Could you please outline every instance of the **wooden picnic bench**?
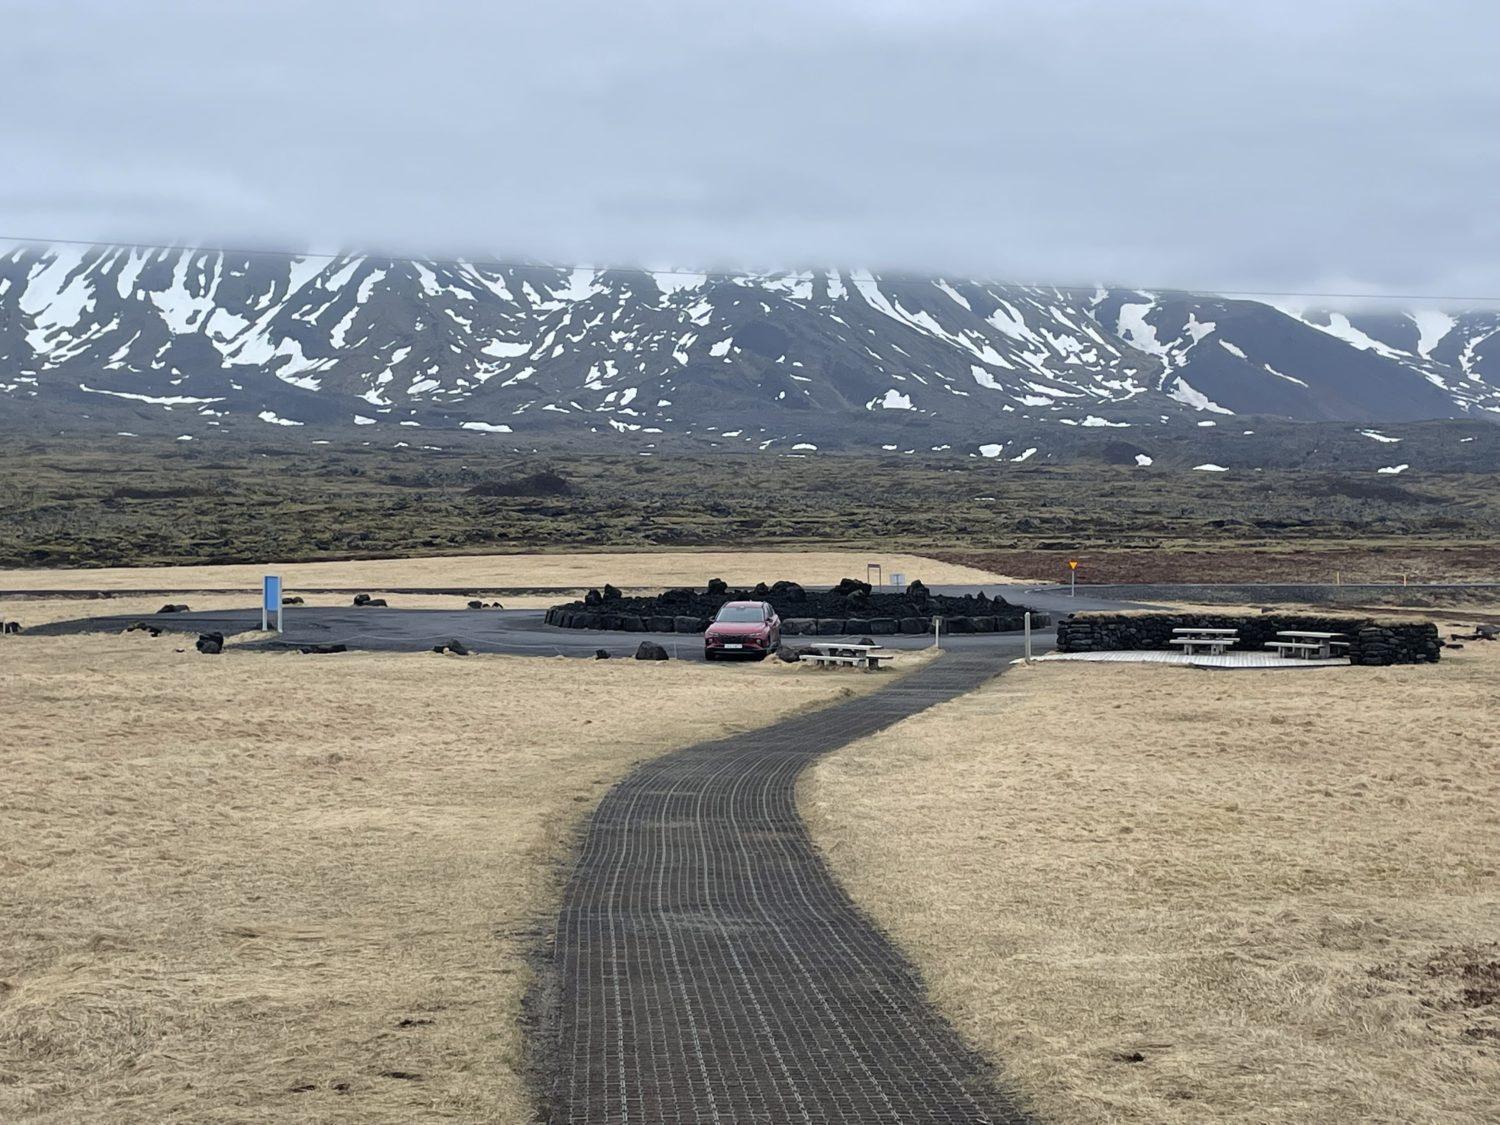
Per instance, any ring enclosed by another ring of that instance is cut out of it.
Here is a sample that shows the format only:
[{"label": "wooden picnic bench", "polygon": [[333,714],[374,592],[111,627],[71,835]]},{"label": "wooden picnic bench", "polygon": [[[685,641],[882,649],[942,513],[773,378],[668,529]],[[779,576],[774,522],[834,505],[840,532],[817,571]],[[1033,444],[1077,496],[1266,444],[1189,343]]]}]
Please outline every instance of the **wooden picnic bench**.
[{"label": "wooden picnic bench", "polygon": [[1171,644],[1182,646],[1185,655],[1191,656],[1197,649],[1206,649],[1209,655],[1223,655],[1227,649],[1238,641],[1238,632],[1234,629],[1182,627],[1174,629]]},{"label": "wooden picnic bench", "polygon": [[811,651],[802,655],[801,660],[821,667],[862,666],[872,669],[878,669],[882,663],[894,660],[896,653],[885,650],[881,645],[868,645],[844,642],[817,642],[807,646]]},{"label": "wooden picnic bench", "polygon": [[1348,642],[1341,640],[1344,634],[1340,633],[1294,630],[1277,631],[1276,636],[1281,639],[1266,642],[1266,647],[1275,649],[1278,655],[1286,658],[1329,659],[1335,655],[1335,650],[1349,648]]}]

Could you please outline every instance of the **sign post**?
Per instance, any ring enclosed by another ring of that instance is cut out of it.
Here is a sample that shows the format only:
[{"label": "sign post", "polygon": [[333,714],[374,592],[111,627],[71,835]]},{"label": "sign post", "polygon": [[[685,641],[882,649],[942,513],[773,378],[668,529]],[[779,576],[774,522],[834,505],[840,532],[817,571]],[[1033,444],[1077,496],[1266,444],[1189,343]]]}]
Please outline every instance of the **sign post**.
[{"label": "sign post", "polygon": [[274,613],[276,623],[275,628],[278,633],[283,631],[282,585],[280,576],[268,575],[263,578],[262,620],[261,629],[265,632],[269,627],[270,614]]},{"label": "sign post", "polygon": [[1025,651],[1025,662],[1029,665],[1032,661],[1031,612],[1027,610],[1024,615]]},{"label": "sign post", "polygon": [[1076,572],[1078,565],[1078,560],[1071,559],[1067,562],[1070,569],[1070,596],[1076,597]]},{"label": "sign post", "polygon": [[933,622],[935,646],[940,653],[941,649],[941,643],[940,630],[942,619],[940,616],[933,616]]},{"label": "sign post", "polygon": [[872,562],[867,564],[866,572],[866,581],[877,587],[883,586],[883,568],[881,563]]}]

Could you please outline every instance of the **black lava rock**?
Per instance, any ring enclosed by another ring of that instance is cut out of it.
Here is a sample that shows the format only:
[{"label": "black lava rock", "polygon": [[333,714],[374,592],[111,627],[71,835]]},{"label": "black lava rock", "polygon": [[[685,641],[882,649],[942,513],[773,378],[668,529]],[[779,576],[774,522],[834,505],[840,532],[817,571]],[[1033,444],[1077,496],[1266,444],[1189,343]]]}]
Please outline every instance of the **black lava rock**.
[{"label": "black lava rock", "polygon": [[160,614],[181,613],[189,611],[189,606],[185,604],[166,604],[157,612]]},{"label": "black lava rock", "polygon": [[326,643],[303,646],[298,650],[303,654],[330,654],[347,652],[347,646],[341,643]]},{"label": "black lava rock", "polygon": [[590,589],[585,594],[583,600],[584,605],[590,607],[599,607],[602,603],[603,597],[597,589]]},{"label": "black lava rock", "polygon": [[221,654],[224,646],[224,638],[222,633],[214,632],[199,635],[195,645],[198,652],[208,654]]},{"label": "black lava rock", "polygon": [[648,660],[663,661],[669,659],[669,654],[663,646],[649,641],[643,641],[637,649],[634,658],[638,660]]},{"label": "black lava rock", "polygon": [[776,654],[779,661],[786,663],[794,663],[800,661],[800,653],[794,648],[783,644],[777,649]]},{"label": "black lava rock", "polygon": [[607,582],[604,587],[602,596],[604,601],[616,601],[621,599],[622,595],[621,591],[617,588]]},{"label": "black lava rock", "polygon": [[352,604],[357,607],[366,605],[371,601],[371,597],[366,593],[355,594]]},{"label": "black lava rock", "polygon": [[722,578],[713,578],[708,581],[706,589],[707,594],[712,595],[723,595],[728,593],[728,585]]},{"label": "black lava rock", "polygon": [[304,599],[300,596],[292,596],[284,596],[281,601],[281,605],[286,606],[304,605]]},{"label": "black lava rock", "polygon": [[606,660],[611,658],[611,654],[605,649],[601,648],[595,650],[594,658],[597,660]]},{"label": "black lava rock", "polygon": [[477,610],[485,608],[485,604],[481,601],[477,600],[471,600],[467,602],[467,608],[471,610]]}]

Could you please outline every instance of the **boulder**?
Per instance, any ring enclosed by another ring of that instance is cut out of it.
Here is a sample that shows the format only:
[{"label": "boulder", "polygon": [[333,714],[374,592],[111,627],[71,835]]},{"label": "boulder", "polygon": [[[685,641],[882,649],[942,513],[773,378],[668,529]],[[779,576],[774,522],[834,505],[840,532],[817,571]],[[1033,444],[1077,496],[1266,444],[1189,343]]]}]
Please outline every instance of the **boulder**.
[{"label": "boulder", "polygon": [[603,660],[610,659],[611,655],[608,650],[601,648],[595,650],[594,658],[597,660]]},{"label": "boulder", "polygon": [[352,603],[355,607],[363,606],[369,603],[371,599],[369,594],[361,593],[354,596]]},{"label": "boulder", "polygon": [[847,577],[840,581],[834,589],[836,593],[847,596],[855,590],[867,595],[873,590],[869,583]]},{"label": "boulder", "polygon": [[892,635],[898,632],[898,621],[894,618],[872,618],[869,622],[869,632],[877,636]]},{"label": "boulder", "polygon": [[708,623],[703,619],[689,616],[675,616],[673,620],[673,631],[680,633],[701,633],[705,631]]},{"label": "boulder", "polygon": [[454,639],[449,641],[446,647],[447,651],[452,654],[458,656],[466,656],[470,654],[470,651],[460,640]]},{"label": "boulder", "polygon": [[783,645],[777,649],[776,654],[779,661],[786,663],[794,663],[800,661],[800,653],[795,649],[789,646]]},{"label": "boulder", "polygon": [[787,602],[798,603],[806,601],[806,592],[800,584],[791,581],[781,580],[772,584],[769,592],[772,597]]},{"label": "boulder", "polygon": [[920,635],[931,630],[930,620],[924,617],[907,617],[899,620],[899,629],[902,634],[909,635]]},{"label": "boulder", "polygon": [[668,616],[652,616],[644,619],[647,627],[648,631],[663,633],[675,632],[675,618]]},{"label": "boulder", "polygon": [[347,646],[341,643],[323,643],[303,646],[298,650],[303,654],[330,654],[347,652]]},{"label": "boulder", "polygon": [[281,605],[286,606],[304,605],[304,599],[300,596],[284,596],[281,601]]},{"label": "boulder", "polygon": [[850,634],[869,632],[870,624],[869,620],[862,618],[850,617],[845,622],[844,631]]},{"label": "boulder", "polygon": [[817,635],[824,636],[835,636],[842,635],[845,631],[845,621],[841,619],[818,619],[817,626]]},{"label": "boulder", "polygon": [[728,593],[728,585],[722,578],[712,578],[708,581],[705,592],[709,595],[723,595]]},{"label": "boulder", "polygon": [[915,580],[907,586],[905,593],[907,600],[917,606],[924,606],[928,603],[930,596],[929,590],[921,580]]},{"label": "boulder", "polygon": [[634,615],[621,615],[619,619],[619,628],[625,631],[639,632],[646,631],[646,627],[641,617]]},{"label": "boulder", "polygon": [[586,606],[593,607],[601,606],[603,598],[598,589],[589,589],[584,596],[583,601]]},{"label": "boulder", "polygon": [[803,618],[788,618],[782,620],[782,629],[783,635],[795,636],[800,635],[815,635],[817,631],[817,619]]},{"label": "boulder", "polygon": [[467,602],[467,608],[471,610],[477,610],[485,608],[484,602],[477,600],[471,600]]},{"label": "boulder", "polygon": [[362,603],[355,603],[365,607],[388,607],[387,600],[382,598],[368,598]]},{"label": "boulder", "polygon": [[167,614],[189,612],[189,606],[185,604],[166,604],[157,612],[160,614]]},{"label": "boulder", "polygon": [[968,634],[974,632],[972,619],[965,616],[944,617],[943,624],[943,631],[950,634]]},{"label": "boulder", "polygon": [[642,641],[637,649],[634,658],[638,660],[651,660],[662,661],[670,659],[666,649],[660,645],[649,641]]},{"label": "boulder", "polygon": [[214,632],[200,634],[195,644],[197,651],[207,654],[221,654],[224,646],[224,638],[222,633]]},{"label": "boulder", "polygon": [[997,618],[990,616],[976,616],[969,619],[972,623],[973,631],[977,633],[992,633],[998,631]]},{"label": "boulder", "polygon": [[862,636],[857,643],[861,645],[874,646],[876,643],[872,637],[868,636]]},{"label": "boulder", "polygon": [[603,590],[602,597],[604,601],[613,601],[618,600],[623,596],[619,589],[608,583],[606,583]]},{"label": "boulder", "polygon": [[752,590],[753,595],[760,598],[764,598],[770,594],[770,589],[764,581],[756,583]]}]

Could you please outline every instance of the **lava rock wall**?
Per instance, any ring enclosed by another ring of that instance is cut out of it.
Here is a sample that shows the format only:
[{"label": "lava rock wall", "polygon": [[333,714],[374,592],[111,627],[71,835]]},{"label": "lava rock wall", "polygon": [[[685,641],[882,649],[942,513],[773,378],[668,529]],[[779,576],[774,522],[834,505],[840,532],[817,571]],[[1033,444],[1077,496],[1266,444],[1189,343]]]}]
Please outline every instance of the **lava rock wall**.
[{"label": "lava rock wall", "polygon": [[[932,632],[934,617],[942,617],[945,635],[1017,631],[1023,628],[1026,608],[980,594],[957,597],[931,594],[921,582],[912,582],[904,592],[883,592],[855,579],[846,579],[829,591],[808,591],[794,582],[761,583],[749,590],[730,590],[722,580],[713,579],[704,590],[674,589],[652,598],[627,598],[609,584],[602,591],[590,590],[583,600],[550,608],[545,615],[546,624],[560,627],[662,633],[703,633],[724,602],[740,600],[768,601],[781,617],[784,636],[869,636],[914,635]],[[1033,614],[1032,627],[1043,628],[1051,623],[1045,615]]]},{"label": "lava rock wall", "polygon": [[1440,658],[1441,644],[1435,623],[1383,622],[1346,616],[1298,614],[1266,614],[1254,616],[1207,613],[1163,613],[1159,614],[1088,614],[1071,616],[1057,626],[1057,651],[1064,652],[1148,650],[1174,650],[1173,631],[1178,628],[1234,628],[1239,638],[1230,650],[1267,652],[1266,643],[1277,639],[1276,633],[1286,630],[1342,633],[1350,645],[1348,653],[1352,664],[1381,665],[1435,662]]}]

